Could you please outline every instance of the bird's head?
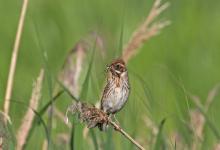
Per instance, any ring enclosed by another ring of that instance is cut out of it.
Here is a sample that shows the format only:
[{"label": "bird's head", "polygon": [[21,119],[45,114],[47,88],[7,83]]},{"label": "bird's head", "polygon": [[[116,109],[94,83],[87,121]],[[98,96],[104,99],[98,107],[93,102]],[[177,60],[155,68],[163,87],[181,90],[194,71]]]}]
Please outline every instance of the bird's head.
[{"label": "bird's head", "polygon": [[127,68],[126,70],[125,62],[121,59],[117,59],[115,60],[108,66],[107,67],[107,71],[109,72],[114,76],[120,77],[127,73]]}]

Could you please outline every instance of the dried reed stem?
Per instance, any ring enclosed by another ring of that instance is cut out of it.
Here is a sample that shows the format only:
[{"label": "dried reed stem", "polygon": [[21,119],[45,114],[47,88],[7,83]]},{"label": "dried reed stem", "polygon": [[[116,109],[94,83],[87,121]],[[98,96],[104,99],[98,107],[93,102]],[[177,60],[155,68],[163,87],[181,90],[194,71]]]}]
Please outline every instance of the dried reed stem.
[{"label": "dried reed stem", "polygon": [[46,139],[43,141],[42,150],[48,150],[48,143]]},{"label": "dried reed stem", "polygon": [[137,148],[139,148],[141,150],[145,150],[145,148],[144,148],[136,141],[126,132],[118,125],[114,122],[110,120],[109,119],[109,123],[115,128],[115,130],[119,132],[123,135],[124,135],[124,137],[131,141],[133,144],[137,146]]},{"label": "dried reed stem", "polygon": [[104,47],[103,38],[96,33],[93,33],[77,42],[73,49],[69,52],[66,58],[62,69],[59,75],[58,76],[59,80],[68,88],[72,95],[73,95],[76,97],[78,97],[81,89],[81,86],[79,82],[79,79],[82,74],[82,70],[85,69],[86,63],[84,62],[87,62],[89,50],[91,49],[92,45],[94,45],[94,38],[96,43],[96,44],[102,55],[104,58],[105,54]]},{"label": "dried reed stem", "polygon": [[[9,72],[7,84],[5,96],[4,107],[4,113],[8,116],[10,104],[10,101],[12,92],[14,76],[16,67],[17,56],[18,54],[20,42],[21,36],[23,29],[24,21],[27,8],[28,2],[28,0],[23,0],[22,8],[21,10],[21,14],[19,20],[18,27],[15,40],[14,46],[12,54],[10,67]],[[5,121],[6,122],[7,122],[6,118]]]},{"label": "dried reed stem", "polygon": [[216,95],[218,94],[220,88],[220,84],[216,84],[218,85],[214,86],[213,90],[212,88],[211,91],[209,91],[206,101],[205,106],[205,111],[207,112]]},{"label": "dried reed stem", "polygon": [[2,150],[3,142],[3,137],[0,136],[0,150]]},{"label": "dried reed stem", "polygon": [[41,69],[39,76],[34,84],[32,94],[29,105],[30,110],[29,108],[23,118],[21,125],[18,130],[16,137],[17,141],[17,145],[16,149],[18,150],[22,150],[22,149],[24,145],[30,129],[31,128],[34,117],[35,116],[33,110],[36,110],[38,106],[38,105],[41,95],[42,84],[44,76],[44,71],[45,70]]},{"label": "dried reed stem", "polygon": [[[85,45],[83,42],[79,42],[68,54],[63,67],[59,76],[59,80],[70,90],[71,94],[79,96],[78,95],[79,91],[79,87],[78,85],[80,74],[82,69],[82,65],[85,57]],[[74,55],[76,58],[75,62],[74,60]]]},{"label": "dried reed stem", "polygon": [[130,40],[126,46],[123,50],[123,54],[122,57],[126,63],[127,62],[128,62],[130,58],[134,56],[138,51],[138,47],[139,49],[143,44],[145,42],[151,38],[152,37],[158,34],[161,30],[161,29],[170,24],[170,22],[166,20],[164,21],[160,21],[153,23],[156,18],[169,6],[169,3],[164,3],[166,4],[161,5],[161,0],[155,0],[155,1],[151,10],[148,16],[144,22],[135,30]]},{"label": "dried reed stem", "polygon": [[[198,144],[204,140],[204,134],[203,136],[204,128],[206,121],[204,115],[198,110],[193,110],[190,112],[191,122],[190,124],[195,136],[194,138],[195,138],[191,148],[192,150],[196,150],[200,148],[198,147],[202,145],[200,144]],[[203,108],[205,113],[207,113],[210,107],[210,106],[214,99],[216,95],[217,95],[220,88],[220,84],[217,84],[214,88],[209,91],[206,101],[204,105],[202,104],[200,98],[196,96],[192,95],[190,95],[191,99],[193,100],[197,107],[202,108]]]},{"label": "dried reed stem", "polygon": [[158,133],[159,129],[158,128],[153,121],[154,120],[151,120],[148,116],[144,116],[143,119],[145,123],[146,126],[151,129],[153,135],[156,136]]},{"label": "dried reed stem", "polygon": [[101,124],[109,124],[113,126],[115,130],[121,133],[126,138],[129,140],[140,149],[142,150],[146,150],[136,141],[127,133],[118,125],[114,122],[111,119],[106,113],[90,104],[83,102],[77,101],[79,102],[74,102],[73,104],[68,107],[66,114],[66,123],[68,123],[68,113],[70,112],[73,114],[78,114],[79,119],[86,124],[88,128],[94,128],[100,125]]},{"label": "dried reed stem", "polygon": [[214,146],[213,150],[220,150],[220,143],[218,143]]},{"label": "dried reed stem", "polygon": [[5,112],[0,111],[0,115],[1,113],[2,115],[5,119],[4,120],[6,119],[11,125],[12,123],[10,117],[4,113]]}]

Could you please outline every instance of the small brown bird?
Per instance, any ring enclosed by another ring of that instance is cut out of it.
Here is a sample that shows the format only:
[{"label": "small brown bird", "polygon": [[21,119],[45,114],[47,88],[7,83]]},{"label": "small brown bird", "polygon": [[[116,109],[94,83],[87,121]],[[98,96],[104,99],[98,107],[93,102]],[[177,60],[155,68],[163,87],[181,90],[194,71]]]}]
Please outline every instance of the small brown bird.
[{"label": "small brown bird", "polygon": [[[122,109],[126,102],[128,98],[130,90],[129,86],[128,73],[126,68],[125,63],[122,59],[116,59],[118,60],[114,60],[108,67],[107,65],[107,83],[104,89],[101,101],[101,110],[102,110],[108,114],[106,115],[113,115]],[[99,126],[100,130],[106,130],[107,126],[106,124],[102,124]]]}]

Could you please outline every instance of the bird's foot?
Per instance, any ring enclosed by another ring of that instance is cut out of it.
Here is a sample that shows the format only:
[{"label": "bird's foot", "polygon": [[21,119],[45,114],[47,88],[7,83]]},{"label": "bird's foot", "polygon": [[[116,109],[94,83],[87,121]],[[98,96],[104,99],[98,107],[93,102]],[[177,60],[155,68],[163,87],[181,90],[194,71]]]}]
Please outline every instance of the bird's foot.
[{"label": "bird's foot", "polygon": [[115,115],[113,113],[113,118],[116,124],[120,126],[120,124]]}]

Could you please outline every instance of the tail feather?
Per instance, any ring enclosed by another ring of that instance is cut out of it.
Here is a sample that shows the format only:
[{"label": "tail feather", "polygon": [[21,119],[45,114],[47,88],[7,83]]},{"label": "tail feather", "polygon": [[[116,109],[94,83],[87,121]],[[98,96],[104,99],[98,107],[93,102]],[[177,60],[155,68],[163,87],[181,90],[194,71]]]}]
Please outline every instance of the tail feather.
[{"label": "tail feather", "polygon": [[98,127],[100,131],[107,131],[108,127],[108,124],[106,123],[102,123],[104,124],[99,124]]}]

